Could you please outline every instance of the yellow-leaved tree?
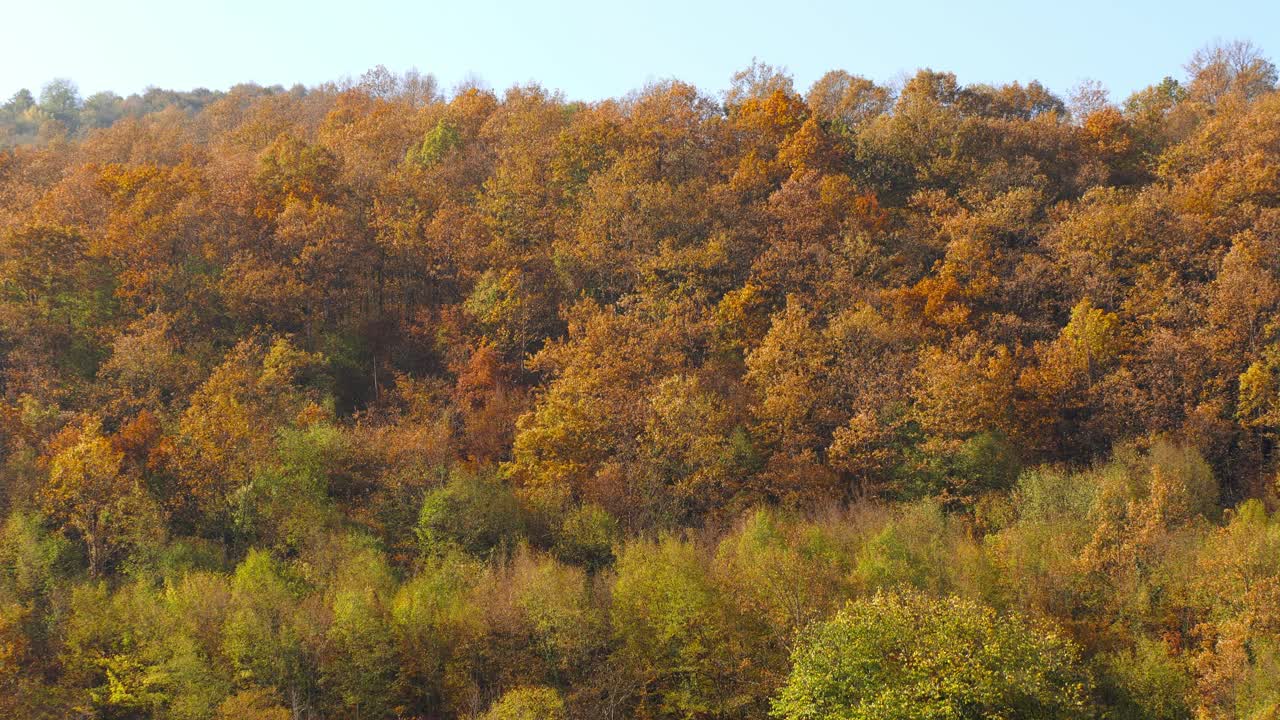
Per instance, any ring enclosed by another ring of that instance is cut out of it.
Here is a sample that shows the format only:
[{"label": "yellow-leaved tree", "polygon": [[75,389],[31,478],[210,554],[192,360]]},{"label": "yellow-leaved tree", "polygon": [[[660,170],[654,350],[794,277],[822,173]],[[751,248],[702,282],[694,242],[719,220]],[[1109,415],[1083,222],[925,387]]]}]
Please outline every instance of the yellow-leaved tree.
[{"label": "yellow-leaved tree", "polygon": [[97,576],[106,564],[121,551],[143,539],[163,525],[154,521],[158,511],[155,503],[142,486],[138,478],[125,471],[123,453],[115,449],[108,438],[103,435],[100,422],[90,418],[69,432],[71,440],[50,459],[49,477],[41,492],[42,508],[62,529],[76,535],[86,548],[90,575]]}]

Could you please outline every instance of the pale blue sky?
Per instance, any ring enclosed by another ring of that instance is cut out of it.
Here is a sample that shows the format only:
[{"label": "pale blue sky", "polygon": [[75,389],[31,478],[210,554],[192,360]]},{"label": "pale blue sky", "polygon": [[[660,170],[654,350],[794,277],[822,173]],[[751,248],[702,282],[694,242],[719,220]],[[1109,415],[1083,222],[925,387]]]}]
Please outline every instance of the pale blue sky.
[{"label": "pale blue sky", "polygon": [[243,80],[265,84],[313,84],[359,74],[378,63],[398,71],[412,67],[435,74],[446,89],[472,73],[497,90],[529,79],[563,91],[569,98],[589,100],[624,94],[650,80],[678,77],[711,92],[724,89],[731,74],[754,58],[789,69],[801,91],[828,69],[842,68],[884,82],[923,66],[955,72],[962,83],[1039,80],[1062,95],[1084,78],[1101,79],[1118,99],[1167,75],[1182,76],[1182,65],[1195,49],[1215,40],[1249,39],[1274,58],[1280,57],[1280,1],[1184,0],[1020,2],[868,2],[655,0],[627,3],[560,0],[541,2],[362,0],[217,0],[201,3],[149,0],[5,0],[0,16],[0,98],[22,87],[37,88],[52,77],[71,77],[86,95],[106,88],[126,95],[152,85],[173,89],[224,88]]}]

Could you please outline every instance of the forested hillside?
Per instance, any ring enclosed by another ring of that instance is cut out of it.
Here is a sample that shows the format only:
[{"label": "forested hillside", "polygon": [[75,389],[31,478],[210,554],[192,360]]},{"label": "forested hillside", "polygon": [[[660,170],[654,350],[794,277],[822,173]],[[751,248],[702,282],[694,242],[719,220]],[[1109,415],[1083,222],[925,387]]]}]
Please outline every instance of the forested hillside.
[{"label": "forested hillside", "polygon": [[1280,485],[1280,97],[1275,66],[1246,44],[1202,50],[1184,69],[1117,103],[1093,85],[1064,100],[1038,84],[960,85],[952,74],[925,70],[891,88],[836,70],[805,90],[765,64],[746,69],[720,95],[671,80],[605,102],[575,102],[539,86],[440,92],[430,77],[373,72],[348,85],[81,98],[65,81],[0,107],[0,717],[188,720],[694,718],[1274,718],[1280,716]]}]

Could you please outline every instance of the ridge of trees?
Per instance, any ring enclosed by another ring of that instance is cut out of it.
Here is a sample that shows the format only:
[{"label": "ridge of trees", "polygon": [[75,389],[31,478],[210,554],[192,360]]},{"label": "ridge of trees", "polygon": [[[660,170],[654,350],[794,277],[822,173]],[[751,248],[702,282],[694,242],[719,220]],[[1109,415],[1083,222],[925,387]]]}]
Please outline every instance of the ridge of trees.
[{"label": "ridge of trees", "polygon": [[430,76],[371,71],[356,83],[81,99],[64,80],[0,106],[0,716],[129,719],[490,718],[1265,718],[1280,713],[1280,99],[1276,67],[1251,45],[1236,43],[1201,50],[1184,70],[1116,103],[1094,83],[1063,100],[1039,84],[961,85],[952,74],[924,69],[896,88],[834,70],[801,94],[784,71],[756,63],[718,97],[673,80],[597,103],[574,102],[536,85],[442,93]]}]

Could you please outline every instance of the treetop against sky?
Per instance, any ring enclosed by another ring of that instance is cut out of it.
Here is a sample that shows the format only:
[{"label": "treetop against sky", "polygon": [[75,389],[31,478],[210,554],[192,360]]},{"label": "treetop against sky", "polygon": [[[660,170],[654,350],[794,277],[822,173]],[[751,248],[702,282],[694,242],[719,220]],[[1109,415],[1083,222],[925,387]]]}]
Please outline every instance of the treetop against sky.
[{"label": "treetop against sky", "polygon": [[695,2],[597,3],[584,1],[447,3],[376,0],[360,3],[228,0],[214,3],[178,4],[149,0],[121,3],[64,0],[16,3],[5,9],[6,38],[0,46],[0,95],[7,97],[22,87],[35,89],[52,77],[73,77],[87,95],[107,89],[126,95],[148,87],[225,89],[239,82],[313,85],[360,73],[380,63],[398,72],[414,67],[436,75],[446,87],[475,76],[496,89],[535,80],[574,99],[594,100],[621,95],[650,81],[675,77],[711,91],[723,87],[730,75],[756,58],[788,68],[804,88],[830,69],[842,68],[884,84],[924,66],[953,71],[965,84],[1038,80],[1061,95],[1087,77],[1099,80],[1121,98],[1168,74],[1198,47],[1215,39],[1245,38],[1264,48],[1280,48],[1280,5],[1246,0],[1204,2],[1143,0],[1121,3],[1093,0],[1066,3],[837,2]]}]

